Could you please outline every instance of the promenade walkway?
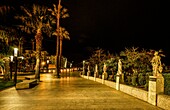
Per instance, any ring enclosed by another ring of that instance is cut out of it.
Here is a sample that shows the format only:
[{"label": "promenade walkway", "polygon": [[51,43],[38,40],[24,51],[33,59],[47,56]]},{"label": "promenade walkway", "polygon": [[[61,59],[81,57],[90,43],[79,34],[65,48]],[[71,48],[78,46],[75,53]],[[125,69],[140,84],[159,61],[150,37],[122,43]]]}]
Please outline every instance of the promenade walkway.
[{"label": "promenade walkway", "polygon": [[[47,74],[41,74],[41,80],[38,85],[30,89],[16,90],[15,87],[9,88],[5,90],[0,91],[0,110],[62,110],[114,110],[163,110],[146,102],[145,102],[134,97],[121,92],[107,86],[100,83],[81,78],[82,77],[69,77],[53,78],[51,74],[49,73]],[[18,76],[19,78],[23,78],[23,75],[22,77]]]}]

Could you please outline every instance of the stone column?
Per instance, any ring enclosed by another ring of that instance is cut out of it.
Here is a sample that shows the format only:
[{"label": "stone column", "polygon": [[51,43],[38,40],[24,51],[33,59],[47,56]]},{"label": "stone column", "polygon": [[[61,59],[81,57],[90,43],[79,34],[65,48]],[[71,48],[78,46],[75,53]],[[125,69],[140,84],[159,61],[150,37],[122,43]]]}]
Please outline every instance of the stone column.
[{"label": "stone column", "polygon": [[106,79],[105,76],[106,73],[103,73],[102,76],[102,84],[104,84],[104,80]]},{"label": "stone column", "polygon": [[94,77],[94,81],[96,81],[96,77],[98,73],[98,65],[96,63],[95,68]]},{"label": "stone column", "polygon": [[120,90],[120,75],[116,75],[116,90]]},{"label": "stone column", "polygon": [[124,74],[122,72],[121,77],[121,82],[124,83]]},{"label": "stone column", "polygon": [[104,74],[102,74],[102,84],[104,84],[104,78],[105,80]]},{"label": "stone column", "polygon": [[94,81],[96,81],[96,73],[94,73]]},{"label": "stone column", "polygon": [[118,64],[118,69],[116,77],[116,90],[120,90],[120,77],[122,82],[123,82],[123,77],[125,77],[121,75],[123,75],[122,72],[122,64],[121,59],[119,59]]},{"label": "stone column", "polygon": [[157,95],[163,93],[164,93],[164,80],[163,76],[149,76],[149,81],[148,96],[148,102],[153,105],[157,105]]},{"label": "stone column", "polygon": [[90,66],[88,64],[88,68],[87,77],[89,80],[90,72]]},{"label": "stone column", "polygon": [[102,84],[104,84],[104,80],[107,79],[107,71],[106,73],[107,69],[106,64],[104,62],[103,71],[104,71],[102,75]]}]

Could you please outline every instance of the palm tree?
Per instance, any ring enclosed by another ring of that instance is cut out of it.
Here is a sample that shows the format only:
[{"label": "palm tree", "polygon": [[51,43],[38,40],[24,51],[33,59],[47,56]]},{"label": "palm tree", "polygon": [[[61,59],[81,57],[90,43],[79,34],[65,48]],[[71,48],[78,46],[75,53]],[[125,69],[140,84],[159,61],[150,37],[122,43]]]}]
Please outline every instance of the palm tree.
[{"label": "palm tree", "polygon": [[49,34],[50,36],[50,34],[49,30],[51,29],[50,22],[48,18],[48,16],[46,12],[47,12],[47,8],[44,6],[37,5],[33,4],[32,10],[26,9],[25,7],[21,6],[21,11],[22,9],[25,13],[26,14],[21,16],[17,16],[14,18],[22,20],[23,25],[19,25],[19,28],[23,31],[27,33],[31,33],[35,34],[36,48],[36,58],[35,75],[35,79],[40,80],[40,60],[42,45],[42,41],[43,37],[42,34],[43,32]]},{"label": "palm tree", "polygon": [[57,36],[56,41],[56,74],[58,78],[59,76],[60,65],[62,53],[62,43],[63,37],[68,38],[70,37],[68,36],[69,34],[65,29],[65,28],[60,27],[60,18],[65,18],[69,17],[69,13],[68,15],[67,10],[66,8],[61,8],[63,7],[59,4],[61,4],[61,0],[59,0],[58,7],[58,9],[54,3],[53,5],[54,9],[47,9],[51,12],[52,16],[53,16],[55,17],[57,21],[56,25],[56,29],[53,35],[56,35]]},{"label": "palm tree", "polygon": [[62,56],[62,42],[64,38],[70,40],[69,34],[67,30],[66,32],[66,29],[62,27],[59,27],[59,33],[55,32],[54,31],[53,35],[60,36],[60,44],[59,42],[60,46],[60,48],[59,51],[60,49],[59,56]]},{"label": "palm tree", "polygon": [[35,43],[34,39],[31,39],[32,47],[33,52],[35,50],[34,47],[35,49],[34,45]]}]

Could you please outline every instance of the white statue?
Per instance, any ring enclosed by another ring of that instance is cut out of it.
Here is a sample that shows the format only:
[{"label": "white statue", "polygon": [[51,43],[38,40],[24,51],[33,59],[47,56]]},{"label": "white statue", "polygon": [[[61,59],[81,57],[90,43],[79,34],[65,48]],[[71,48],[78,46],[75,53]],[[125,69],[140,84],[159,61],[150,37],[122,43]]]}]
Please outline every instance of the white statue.
[{"label": "white statue", "polygon": [[157,51],[155,51],[154,56],[151,61],[153,72],[153,76],[161,76],[161,75],[163,68],[161,62],[161,57],[159,56]]},{"label": "white statue", "polygon": [[95,73],[99,72],[98,71],[98,65],[96,63],[95,68]]},{"label": "white statue", "polygon": [[89,70],[87,71],[90,71],[90,67],[89,64],[87,69]]},{"label": "white statue", "polygon": [[107,67],[105,63],[104,64],[103,68],[104,74],[107,70]]},{"label": "white statue", "polygon": [[118,68],[117,75],[121,75],[122,73],[122,64],[121,59],[119,59],[118,64]]}]

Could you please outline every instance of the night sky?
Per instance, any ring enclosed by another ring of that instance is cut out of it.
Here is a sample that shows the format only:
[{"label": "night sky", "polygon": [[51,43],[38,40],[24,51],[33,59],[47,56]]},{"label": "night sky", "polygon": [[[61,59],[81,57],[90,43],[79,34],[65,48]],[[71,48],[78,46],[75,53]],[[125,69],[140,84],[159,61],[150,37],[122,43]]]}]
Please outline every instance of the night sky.
[{"label": "night sky", "polygon": [[[169,40],[168,41],[169,32],[165,25],[168,23],[168,19],[164,19],[161,11],[160,0],[61,0],[61,5],[68,9],[68,14],[69,12],[70,17],[65,19],[61,19],[61,26],[65,27],[70,34],[70,40],[63,40],[63,56],[67,56],[69,60],[77,61],[77,62],[87,58],[91,54],[91,50],[98,47],[108,50],[112,53],[123,51],[127,47],[133,47],[131,46],[147,49],[152,49],[157,50],[162,49],[167,57],[166,62],[170,61]],[[7,1],[13,1],[7,4],[14,3],[20,5],[26,5],[34,3],[43,4],[53,7],[52,6],[53,3],[58,4],[58,0],[23,0],[22,2],[19,0],[3,0],[0,2]],[[51,54],[55,54],[55,38],[49,38],[45,37],[44,40],[46,43],[43,48]]]}]

